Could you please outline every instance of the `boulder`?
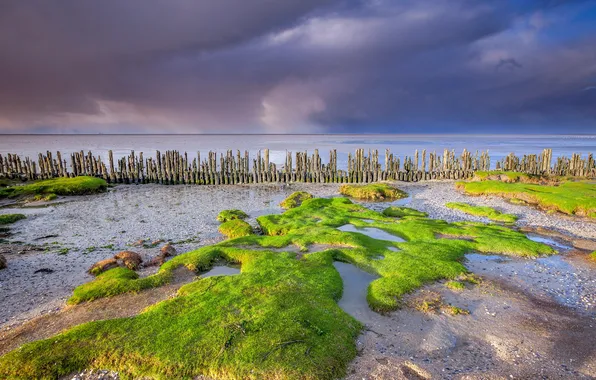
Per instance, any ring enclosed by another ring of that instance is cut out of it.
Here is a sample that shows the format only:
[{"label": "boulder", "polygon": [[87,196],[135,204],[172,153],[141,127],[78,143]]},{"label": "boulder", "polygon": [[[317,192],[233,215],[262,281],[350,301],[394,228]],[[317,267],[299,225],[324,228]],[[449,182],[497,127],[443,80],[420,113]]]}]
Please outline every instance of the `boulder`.
[{"label": "boulder", "polygon": [[122,263],[122,265],[132,270],[138,269],[143,260],[139,254],[135,252],[129,251],[122,251],[113,257],[120,263]]},{"label": "boulder", "polygon": [[176,249],[169,243],[167,243],[161,248],[160,252],[163,257],[168,257],[176,255]]},{"label": "boulder", "polygon": [[7,262],[4,256],[2,255],[0,255],[0,269],[3,269],[7,267]]},{"label": "boulder", "polygon": [[113,258],[108,259],[102,260],[94,264],[88,271],[88,273],[89,273],[96,276],[110,269],[111,269],[115,268],[119,266],[117,260]]},{"label": "boulder", "polygon": [[153,258],[143,265],[146,267],[159,266],[163,265],[166,261],[165,257],[160,253],[159,255]]}]

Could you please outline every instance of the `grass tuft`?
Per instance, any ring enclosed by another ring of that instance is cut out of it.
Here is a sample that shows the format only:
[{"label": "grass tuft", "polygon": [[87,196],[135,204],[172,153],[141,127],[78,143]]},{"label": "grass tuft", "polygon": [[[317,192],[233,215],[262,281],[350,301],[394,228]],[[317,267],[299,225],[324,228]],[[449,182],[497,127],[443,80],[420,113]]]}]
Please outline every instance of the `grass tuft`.
[{"label": "grass tuft", "polygon": [[23,185],[13,186],[4,188],[0,188],[0,198],[6,197],[13,198],[23,196],[28,196],[45,195],[51,199],[53,195],[83,195],[103,192],[107,190],[107,183],[102,179],[94,177],[84,176],[69,178],[58,178],[39,181]]},{"label": "grass tuft", "polygon": [[3,214],[5,215],[0,215],[0,225],[5,225],[14,223],[18,221],[26,218],[26,216],[22,214]]},{"label": "grass tuft", "polygon": [[552,186],[522,183],[506,183],[498,181],[483,181],[479,182],[458,182],[456,186],[467,194],[472,195],[494,195],[507,198],[519,199],[527,203],[536,205],[543,209],[558,211],[567,214],[584,216],[592,218],[596,218],[596,184],[588,182],[564,182],[556,186]]},{"label": "grass tuft", "polygon": [[452,290],[457,290],[457,291],[466,289],[465,288],[465,284],[459,281],[449,281],[445,283],[445,285],[446,287]]},{"label": "grass tuft", "polygon": [[242,220],[238,219],[234,219],[221,224],[218,231],[228,238],[233,239],[246,236],[253,234],[253,230],[251,226],[246,222]]},{"label": "grass tuft", "polygon": [[222,223],[227,222],[233,220],[240,219],[242,220],[248,218],[248,215],[244,212],[240,210],[236,209],[231,209],[229,210],[224,210],[219,213],[217,217],[217,220]]},{"label": "grass tuft", "polygon": [[382,184],[353,185],[344,184],[340,187],[339,192],[344,195],[361,200],[371,200],[375,201],[380,200],[387,200],[398,199],[407,197],[407,194],[401,190],[386,184],[380,183]]},{"label": "grass tuft", "polygon": [[285,209],[290,209],[298,207],[307,199],[311,199],[314,197],[310,193],[302,191],[298,191],[293,193],[281,202],[280,206]]},{"label": "grass tuft", "polygon": [[465,203],[455,202],[451,202],[444,205],[448,208],[458,210],[470,215],[479,216],[488,218],[489,220],[507,223],[515,223],[518,218],[516,215],[510,214],[504,214],[497,210],[493,208],[484,206],[475,206]]},{"label": "grass tuft", "polygon": [[387,208],[383,211],[383,215],[390,217],[395,217],[399,218],[408,217],[427,217],[428,215],[427,213],[423,212],[407,207],[392,206]]}]

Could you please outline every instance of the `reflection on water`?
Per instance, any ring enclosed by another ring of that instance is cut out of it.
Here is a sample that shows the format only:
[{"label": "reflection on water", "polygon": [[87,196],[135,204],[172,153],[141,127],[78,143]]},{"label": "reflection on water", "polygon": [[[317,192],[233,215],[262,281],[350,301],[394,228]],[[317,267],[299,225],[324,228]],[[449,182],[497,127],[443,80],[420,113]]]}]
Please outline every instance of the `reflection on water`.
[{"label": "reflection on water", "polygon": [[366,298],[367,294],[367,290],[370,283],[378,277],[365,272],[350,264],[339,262],[334,262],[334,266],[341,276],[343,283],[343,293],[338,305],[346,312],[361,322],[365,323],[371,323],[376,317],[378,320],[378,314],[372,311],[368,305]]},{"label": "reflection on water", "polygon": [[200,275],[201,278],[205,278],[215,276],[224,276],[235,275],[240,274],[240,270],[241,269],[232,267],[224,266],[214,266],[212,269],[205,273]]},{"label": "reflection on water", "polygon": [[560,243],[555,240],[554,239],[539,235],[533,234],[527,234],[528,239],[532,240],[533,241],[545,244],[559,249],[566,250],[571,249],[571,247],[564,244]]},{"label": "reflection on water", "polygon": [[393,235],[382,230],[377,228],[369,227],[361,228],[357,228],[351,224],[347,224],[337,228],[338,230],[346,232],[354,232],[361,233],[375,239],[391,241],[398,242],[406,242],[403,238]]}]

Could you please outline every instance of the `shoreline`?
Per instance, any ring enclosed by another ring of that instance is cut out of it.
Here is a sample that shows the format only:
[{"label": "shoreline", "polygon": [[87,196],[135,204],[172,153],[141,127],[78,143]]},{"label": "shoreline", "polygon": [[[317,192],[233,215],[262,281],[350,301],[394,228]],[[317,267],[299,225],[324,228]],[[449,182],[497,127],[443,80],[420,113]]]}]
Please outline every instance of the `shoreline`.
[{"label": "shoreline", "polygon": [[[222,240],[215,217],[223,209],[237,208],[249,213],[248,222],[255,227],[257,216],[282,212],[279,202],[294,191],[307,191],[318,197],[338,196],[338,184],[297,184],[287,185],[255,184],[231,186],[201,186],[119,185],[102,194],[76,197],[67,201],[34,208],[0,209],[0,213],[23,212],[29,217],[12,225],[13,239],[36,244],[47,242],[52,252],[33,251],[18,253],[24,245],[13,245],[17,248],[6,256],[9,262],[8,268],[0,271],[1,303],[7,307],[0,311],[0,341],[44,315],[62,315],[66,299],[72,294],[73,288],[93,278],[85,272],[92,264],[121,250],[130,249],[141,254],[145,261],[159,253],[159,248],[140,248],[132,245],[140,239],[173,241],[179,254]],[[410,207],[429,213],[429,217],[453,222],[462,221],[489,222],[485,218],[473,216],[444,207],[446,202],[463,201],[476,205],[490,206],[520,216],[516,226],[547,229],[578,238],[595,240],[596,236],[596,223],[560,215],[550,215],[531,207],[511,204],[498,197],[470,197],[458,192],[452,182],[427,182],[421,183],[395,184],[409,194],[408,198],[391,202],[356,202],[378,211],[394,204]],[[379,351],[379,342],[388,340],[367,329],[390,336],[392,320],[414,320],[420,328],[426,329],[424,320],[443,321],[438,324],[445,325],[442,315],[422,317],[415,311],[406,308],[391,313],[390,319],[379,316],[368,322],[358,341],[362,351],[350,367],[349,380],[369,374],[372,362],[381,371],[418,371],[402,368],[404,360],[416,364],[411,368],[425,367],[436,376],[440,374],[427,363],[409,359],[403,353],[412,352],[409,347],[392,356],[387,349]],[[549,312],[582,323],[587,316],[555,300],[557,293],[550,293],[548,288],[526,289],[522,300],[509,291],[503,291],[507,303],[523,305],[514,308],[516,313],[529,310],[533,297],[553,305]],[[584,283],[582,288],[571,285],[581,295],[593,288],[596,295],[596,276],[589,277],[595,268],[590,268],[579,277]],[[503,301],[474,290],[463,298],[476,297],[474,302],[495,305]],[[464,339],[458,331],[462,328],[461,322],[455,321],[449,336],[439,337],[439,345],[454,339],[458,341]],[[458,346],[437,348],[426,345],[420,346],[426,355],[449,352]],[[495,273],[483,272],[490,284],[495,283],[508,271],[498,269]],[[589,303],[587,313],[596,316],[596,304],[592,298],[578,297],[579,303]],[[413,293],[413,297],[429,290],[443,292],[441,282],[424,287]],[[575,265],[590,265],[570,255],[561,254],[561,261],[574,260]],[[487,369],[501,368],[485,357]],[[463,301],[450,293],[442,295],[456,302]],[[433,362],[437,365],[453,364],[453,359]],[[70,248],[69,253],[61,255],[56,252],[58,248]],[[557,278],[559,273],[546,271],[546,278]],[[32,273],[43,268],[53,269],[53,273]],[[157,268],[146,268],[138,273],[146,275]],[[98,247],[91,252],[84,253],[88,247]],[[397,367],[390,365],[399,358],[400,363]],[[0,245],[0,251],[7,249],[7,245]],[[513,319],[508,311],[500,311]],[[405,334],[415,334],[405,328]],[[560,373],[553,367],[551,373]],[[405,338],[398,334],[395,339]],[[387,359],[377,360],[380,355]]]}]

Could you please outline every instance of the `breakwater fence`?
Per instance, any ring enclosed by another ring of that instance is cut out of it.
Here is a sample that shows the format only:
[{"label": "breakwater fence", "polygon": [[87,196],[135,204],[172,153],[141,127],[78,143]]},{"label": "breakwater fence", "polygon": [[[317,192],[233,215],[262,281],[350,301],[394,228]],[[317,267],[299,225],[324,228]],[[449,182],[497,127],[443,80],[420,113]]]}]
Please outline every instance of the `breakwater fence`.
[{"label": "breakwater fence", "polygon": [[[444,150],[442,154],[416,150],[414,155],[401,158],[386,149],[384,163],[380,163],[378,150],[357,149],[348,155],[347,168],[338,169],[337,150],[329,150],[329,161],[324,164],[317,148],[311,155],[307,152],[286,152],[285,163],[279,166],[269,160],[270,149],[262,149],[251,158],[248,151],[209,152],[202,159],[200,151],[194,157],[175,151],[156,152],[154,157],[144,157],[143,153],[132,152],[128,155],[115,160],[112,151],[108,151],[108,162],[103,162],[101,156],[82,151],[63,156],[58,150],[55,155],[51,152],[39,153],[36,160],[14,154],[0,155],[0,178],[28,180],[48,179],[62,177],[89,176],[100,177],[111,183],[208,184],[216,185],[227,184],[309,182],[316,183],[370,183],[388,180],[407,181],[411,182],[440,179],[464,179],[473,177],[476,171],[487,171],[491,169],[491,160],[488,151],[472,153],[466,149],[458,156],[454,150]],[[517,156],[512,153],[497,162],[495,168],[499,170],[520,172],[537,175],[557,175],[596,178],[596,164],[591,153],[584,159],[579,153],[568,157],[558,157],[553,160],[552,149],[544,149],[542,153]]]}]

